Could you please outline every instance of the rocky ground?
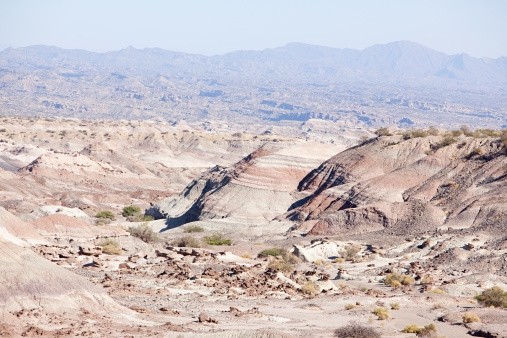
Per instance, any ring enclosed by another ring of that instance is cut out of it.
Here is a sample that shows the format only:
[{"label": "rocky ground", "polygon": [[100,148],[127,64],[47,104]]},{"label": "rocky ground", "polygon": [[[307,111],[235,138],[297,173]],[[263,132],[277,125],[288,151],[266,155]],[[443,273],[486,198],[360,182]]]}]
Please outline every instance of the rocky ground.
[{"label": "rocky ground", "polygon": [[[375,329],[384,337],[410,337],[416,334],[400,332],[409,325],[434,325],[440,337],[507,337],[507,313],[504,309],[483,307],[474,297],[494,285],[507,290],[507,247],[505,239],[502,165],[505,157],[500,139],[464,137],[445,147],[431,147],[442,142],[442,136],[408,139],[398,136],[378,137],[332,157],[336,145],[289,139],[268,143],[244,158],[235,160],[241,152],[257,143],[255,136],[241,136],[243,149],[225,156],[229,164],[207,169],[179,193],[157,203],[146,212],[161,219],[147,222],[131,222],[117,214],[126,201],[148,206],[158,200],[135,190],[142,184],[151,184],[162,192],[172,184],[167,175],[154,175],[156,160],[146,160],[159,149],[170,161],[193,155],[208,163],[223,150],[220,139],[233,136],[194,134],[196,145],[182,151],[189,138],[174,145],[159,132],[157,142],[136,142],[126,159],[110,146],[125,141],[120,131],[113,143],[105,139],[88,146],[84,140],[74,141],[73,150],[54,150],[68,142],[55,142],[52,150],[42,146],[44,138],[35,132],[30,138],[37,144],[28,151],[9,152],[19,141],[28,142],[20,124],[3,151],[3,206],[0,210],[0,266],[2,270],[0,297],[0,334],[7,336],[61,336],[272,337],[332,337],[334,330],[353,322]],[[109,225],[97,226],[94,214],[103,207],[114,211],[117,217]],[[65,191],[81,198],[81,208],[55,198]],[[479,321],[465,323],[465,313],[478,315]],[[219,239],[230,239],[232,243],[209,243],[214,234]],[[216,144],[215,153],[195,149]],[[146,231],[150,236],[132,236],[134,229]],[[399,284],[385,282],[394,276],[401,278]],[[374,314],[380,309],[388,314],[386,319]],[[120,200],[125,192],[132,199]],[[192,132],[174,132],[180,137]],[[110,193],[110,200],[98,198]],[[274,248],[269,255],[259,254]]]}]

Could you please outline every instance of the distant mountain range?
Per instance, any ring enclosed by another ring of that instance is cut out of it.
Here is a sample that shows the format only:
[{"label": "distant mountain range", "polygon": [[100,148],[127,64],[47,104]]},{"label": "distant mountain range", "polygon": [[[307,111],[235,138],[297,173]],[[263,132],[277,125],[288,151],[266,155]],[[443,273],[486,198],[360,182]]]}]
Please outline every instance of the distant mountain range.
[{"label": "distant mountain range", "polygon": [[136,49],[132,47],[113,52],[97,53],[80,50],[70,50],[41,45],[13,49],[9,48],[0,52],[0,68],[32,70],[62,68],[79,72],[95,69],[106,69],[138,75],[143,72],[168,73],[183,75],[205,75],[233,79],[262,79],[272,81],[285,81],[289,80],[334,83],[342,81],[418,81],[422,79],[429,81],[450,80],[469,85],[479,85],[489,87],[501,87],[507,85],[507,57],[492,58],[475,58],[464,54],[448,55],[409,41],[400,41],[392,43],[377,45],[361,50],[332,48],[298,43],[290,43],[286,46],[260,51],[238,51],[216,56],[206,56],[169,51],[157,48]]}]

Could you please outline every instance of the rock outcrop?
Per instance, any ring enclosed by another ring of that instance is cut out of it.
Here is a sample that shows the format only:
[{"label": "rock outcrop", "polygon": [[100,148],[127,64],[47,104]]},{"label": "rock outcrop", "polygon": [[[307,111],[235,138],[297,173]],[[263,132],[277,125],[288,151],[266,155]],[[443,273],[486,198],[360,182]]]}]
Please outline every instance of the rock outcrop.
[{"label": "rock outcrop", "polygon": [[310,235],[331,235],[357,233],[387,229],[400,232],[422,232],[432,230],[441,226],[462,227],[480,226],[486,222],[499,222],[507,209],[505,164],[507,160],[504,146],[498,138],[476,139],[469,137],[461,137],[446,145],[442,136],[434,136],[405,140],[400,136],[378,137],[334,156],[304,178],[299,185],[299,191],[311,191],[312,195],[304,204],[285,215],[288,219],[300,222],[299,228],[308,231]]}]

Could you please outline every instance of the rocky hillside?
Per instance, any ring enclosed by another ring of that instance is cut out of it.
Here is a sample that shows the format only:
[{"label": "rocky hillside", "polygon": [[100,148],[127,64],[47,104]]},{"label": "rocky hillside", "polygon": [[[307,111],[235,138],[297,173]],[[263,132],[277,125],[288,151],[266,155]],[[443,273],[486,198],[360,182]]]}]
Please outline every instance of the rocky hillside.
[{"label": "rocky hillside", "polygon": [[430,136],[405,140],[402,135],[378,137],[354,148],[349,149],[333,157],[314,170],[300,182],[298,190],[312,194],[305,203],[287,214],[286,218],[300,222],[299,229],[307,231],[312,235],[334,235],[367,232],[378,230],[401,233],[433,231],[438,228],[458,228],[481,227],[487,224],[501,222],[507,209],[506,188],[506,169],[507,159],[505,145],[497,138],[487,138]]},{"label": "rocky hillside", "polygon": [[297,184],[307,173],[326,157],[343,149],[339,147],[310,142],[299,141],[289,145],[284,145],[277,143],[266,144],[232,166],[227,168],[217,166],[198,179],[189,184],[178,196],[164,200],[147,210],[147,214],[159,218],[170,218],[169,223],[174,226],[193,221],[201,220],[218,219],[230,222],[250,223],[271,220],[278,215],[285,212],[303,196],[296,191]]}]

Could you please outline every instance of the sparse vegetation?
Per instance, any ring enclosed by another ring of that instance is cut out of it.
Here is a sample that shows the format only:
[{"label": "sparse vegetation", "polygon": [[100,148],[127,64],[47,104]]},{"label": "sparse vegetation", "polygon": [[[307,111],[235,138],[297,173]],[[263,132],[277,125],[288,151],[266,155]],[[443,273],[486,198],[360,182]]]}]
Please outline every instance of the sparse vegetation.
[{"label": "sparse vegetation", "polygon": [[353,261],[357,259],[357,255],[361,250],[362,249],[358,246],[352,244],[347,246],[339,252],[342,257],[343,258],[348,261]]},{"label": "sparse vegetation", "polygon": [[355,308],[358,306],[354,304],[346,304],[345,307],[346,310],[350,310]]},{"label": "sparse vegetation", "polygon": [[229,239],[225,238],[223,234],[219,233],[214,233],[213,235],[204,237],[203,241],[207,244],[210,245],[232,245],[232,243],[231,239]]},{"label": "sparse vegetation", "polygon": [[372,327],[367,326],[357,323],[353,322],[346,325],[335,330],[334,335],[337,338],[380,338],[381,334],[377,330]]},{"label": "sparse vegetation", "polygon": [[464,323],[481,322],[481,321],[478,315],[474,313],[470,312],[466,312],[462,317],[463,324]]},{"label": "sparse vegetation", "polygon": [[123,254],[123,250],[122,250],[117,242],[111,239],[103,239],[96,245],[102,247],[102,252],[106,254],[117,255],[121,255]]},{"label": "sparse vegetation", "polygon": [[148,226],[147,222],[137,226],[132,226],[127,229],[127,230],[130,234],[131,235],[138,238],[147,243],[153,242],[157,240],[159,238],[156,232],[154,232],[152,228]]},{"label": "sparse vegetation", "polygon": [[132,205],[131,205],[123,208],[122,215],[123,217],[127,217],[132,216],[141,212],[140,208]]},{"label": "sparse vegetation", "polygon": [[188,226],[184,229],[184,233],[197,233],[204,232],[205,230],[205,228],[201,226],[193,224]]},{"label": "sparse vegetation", "polygon": [[144,215],[140,213],[137,213],[133,215],[128,217],[127,216],[127,220],[131,222],[146,222],[153,221],[154,219],[153,217],[148,215]]},{"label": "sparse vegetation", "polygon": [[279,271],[283,271],[290,272],[294,270],[294,266],[293,265],[282,260],[276,260],[268,264],[267,268]]},{"label": "sparse vegetation", "polygon": [[170,244],[175,247],[185,247],[198,248],[202,246],[202,243],[197,239],[191,236],[187,235],[182,237],[171,242]]},{"label": "sparse vegetation", "polygon": [[405,131],[402,135],[405,140],[413,138],[420,138],[429,136],[429,134],[427,131],[419,129],[415,129],[417,130],[411,130]]},{"label": "sparse vegetation", "polygon": [[105,218],[113,220],[115,220],[115,215],[110,211],[106,210],[104,211],[98,212],[95,217],[98,218]]},{"label": "sparse vegetation", "polygon": [[376,133],[374,134],[380,137],[383,136],[392,136],[392,135],[387,128],[384,127],[384,128],[377,129],[374,133]]},{"label": "sparse vegetation", "polygon": [[390,317],[388,309],[377,307],[377,308],[373,310],[373,312],[379,321],[380,320],[388,320]]},{"label": "sparse vegetation", "polygon": [[396,302],[392,302],[394,303],[390,303],[390,306],[392,310],[399,310],[400,308],[400,304]]},{"label": "sparse vegetation", "polygon": [[334,259],[333,262],[334,263],[344,263],[345,261],[346,260],[340,257],[338,257]]},{"label": "sparse vegetation", "polygon": [[318,266],[323,265],[324,264],[323,260],[317,260],[312,263]]},{"label": "sparse vegetation", "polygon": [[430,293],[439,294],[446,294],[446,292],[441,289],[437,288],[427,291]]},{"label": "sparse vegetation", "polygon": [[507,307],[507,292],[504,292],[499,286],[495,286],[485,290],[482,294],[475,297],[476,300],[481,304],[485,306],[498,308]]},{"label": "sparse vegetation", "polygon": [[319,293],[318,288],[318,286],[313,282],[310,281],[306,283],[301,287],[301,291],[305,294],[312,296],[314,296],[318,294]]}]

